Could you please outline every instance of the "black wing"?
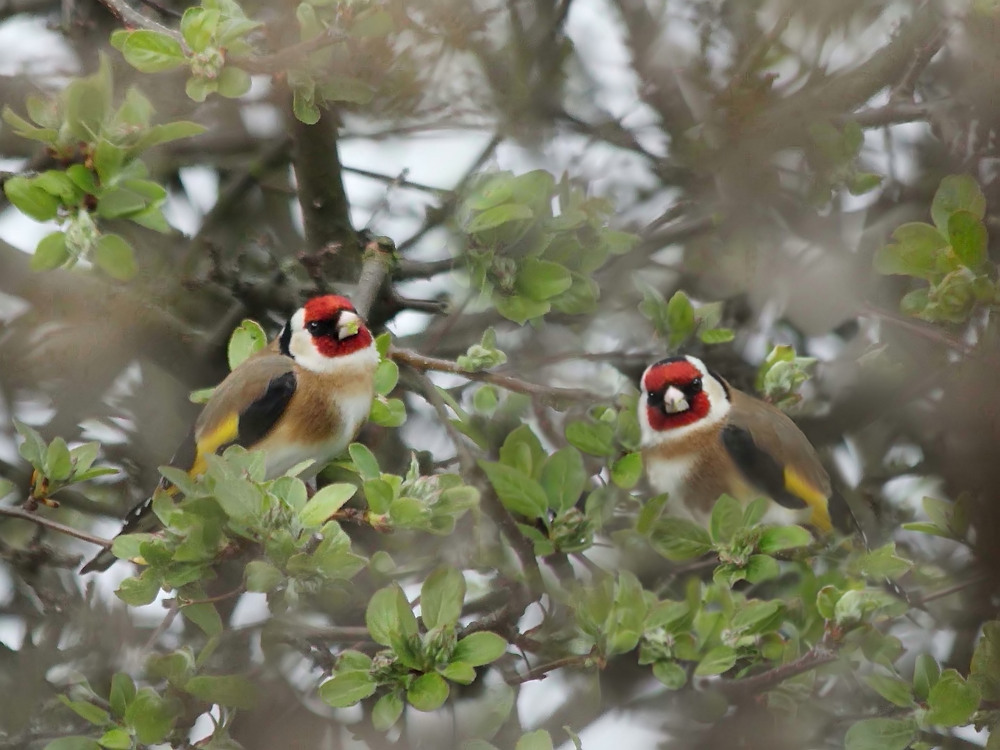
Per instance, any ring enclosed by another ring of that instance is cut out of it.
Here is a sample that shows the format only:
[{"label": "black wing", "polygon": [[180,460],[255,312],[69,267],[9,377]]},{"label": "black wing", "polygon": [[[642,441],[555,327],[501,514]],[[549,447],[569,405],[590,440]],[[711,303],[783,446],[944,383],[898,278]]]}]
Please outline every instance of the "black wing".
[{"label": "black wing", "polygon": [[249,448],[264,438],[280,419],[296,390],[297,383],[294,371],[290,370],[271,379],[264,393],[239,413],[237,438],[220,446],[217,452],[220,453],[233,444]]},{"label": "black wing", "polygon": [[749,431],[732,424],[723,427],[721,438],[724,446],[732,459],[743,475],[745,479],[779,504],[790,509],[801,509],[806,507],[806,503],[800,498],[786,489],[784,467],[769,454],[758,446]]}]

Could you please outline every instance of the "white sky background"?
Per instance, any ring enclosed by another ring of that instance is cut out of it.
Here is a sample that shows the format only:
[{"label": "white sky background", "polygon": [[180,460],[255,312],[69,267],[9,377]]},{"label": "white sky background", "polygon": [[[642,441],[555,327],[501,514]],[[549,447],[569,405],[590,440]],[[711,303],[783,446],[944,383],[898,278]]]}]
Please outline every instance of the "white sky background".
[{"label": "white sky background", "polygon": [[[573,0],[565,29],[576,47],[585,70],[570,83],[570,105],[588,106],[587,115],[599,109],[622,121],[652,153],[665,154],[667,146],[656,127],[656,116],[641,102],[616,14],[603,0]],[[384,140],[351,137],[343,139],[341,157],[345,166],[369,169],[394,177],[406,170],[409,180],[447,189],[458,181],[486,144],[492,133],[463,130]],[[591,190],[633,205],[636,189],[654,185],[652,177],[637,156],[575,136],[565,136],[535,150],[508,143],[501,146],[486,167],[521,172],[542,167],[558,175],[564,171],[589,180]],[[0,25],[0,76],[26,71],[49,78],[75,72],[77,61],[58,33],[48,30],[43,21],[16,15]],[[218,181],[212,169],[193,167],[183,170],[182,180],[187,196],[171,196],[166,215],[182,231],[193,234],[217,197]],[[584,748],[651,747],[661,736],[654,721],[640,727],[635,718],[612,712],[581,732]],[[393,210],[414,205],[414,196],[427,205],[427,194],[398,189],[389,194],[390,210],[379,213],[372,229],[402,241],[422,223],[422,212]],[[536,725],[561,703],[565,688],[560,675],[523,686],[519,708],[525,727]],[[386,194],[385,183],[348,173],[344,176],[356,226],[364,226]],[[9,208],[0,215],[0,237],[28,253],[55,225],[38,223]],[[838,59],[854,61],[858,50],[872,50],[886,41],[895,19],[887,16],[860,35],[824,52],[832,68],[838,67]],[[682,19],[672,19],[669,38],[660,41],[682,68],[684,51],[694,50],[696,29]],[[247,126],[258,135],[277,135],[281,121],[266,105],[249,103],[245,110]],[[427,259],[447,257],[449,251],[444,234],[430,232],[412,256]],[[904,152],[922,133],[922,125],[904,125],[893,128],[894,146]],[[867,133],[866,156],[876,155],[875,169],[888,165],[881,132]],[[392,328],[399,335],[418,330],[427,318],[410,312],[400,317]],[[638,226],[663,212],[668,205],[646,204],[626,217]],[[18,625],[0,620],[0,641],[16,647],[24,636]],[[110,595],[127,571],[115,569],[101,579],[100,587]],[[407,289],[409,295],[430,294],[438,288],[432,280]],[[258,99],[268,86],[266,78],[257,78],[247,100]],[[849,209],[862,211],[873,196],[850,199]],[[155,602],[138,616],[160,617],[163,609]],[[908,178],[906,158],[896,159],[899,178]],[[0,574],[0,598],[9,594],[10,581]],[[0,159],[0,169],[18,169],[22,164]],[[11,458],[12,445],[0,445],[0,454]],[[249,621],[256,618],[250,607],[240,607]],[[0,298],[0,319],[9,304]],[[8,102],[16,110],[24,110],[19,102]],[[573,748],[569,741],[560,744],[561,750]]]}]

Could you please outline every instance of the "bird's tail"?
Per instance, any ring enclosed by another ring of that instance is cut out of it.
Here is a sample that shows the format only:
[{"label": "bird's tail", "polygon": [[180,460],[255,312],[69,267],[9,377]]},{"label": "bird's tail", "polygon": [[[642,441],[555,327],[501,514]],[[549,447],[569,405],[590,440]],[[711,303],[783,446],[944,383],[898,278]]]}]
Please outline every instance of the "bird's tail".
[{"label": "bird's tail", "polygon": [[100,552],[80,569],[80,573],[83,574],[94,572],[102,572],[108,569],[117,559],[109,547]]},{"label": "bird's tail", "polygon": [[[135,506],[127,515],[119,535],[150,531],[158,525],[158,519],[152,510],[153,498],[152,495]],[[118,558],[112,553],[111,548],[105,548],[81,568],[80,573],[101,572],[108,569]],[[173,485],[164,488],[162,484],[161,487],[172,496],[178,493]]]}]

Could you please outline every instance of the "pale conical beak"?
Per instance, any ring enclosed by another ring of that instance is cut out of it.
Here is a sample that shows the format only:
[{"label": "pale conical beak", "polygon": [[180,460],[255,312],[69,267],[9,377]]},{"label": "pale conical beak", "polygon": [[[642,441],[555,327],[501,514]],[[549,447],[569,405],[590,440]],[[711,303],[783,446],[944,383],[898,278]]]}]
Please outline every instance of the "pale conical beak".
[{"label": "pale conical beak", "polygon": [[675,414],[685,411],[690,408],[689,404],[684,393],[679,389],[673,386],[669,386],[665,391],[664,396],[663,411],[668,414]]},{"label": "pale conical beak", "polygon": [[361,318],[356,314],[349,311],[343,311],[340,315],[337,328],[338,338],[342,340],[358,334],[361,326]]}]

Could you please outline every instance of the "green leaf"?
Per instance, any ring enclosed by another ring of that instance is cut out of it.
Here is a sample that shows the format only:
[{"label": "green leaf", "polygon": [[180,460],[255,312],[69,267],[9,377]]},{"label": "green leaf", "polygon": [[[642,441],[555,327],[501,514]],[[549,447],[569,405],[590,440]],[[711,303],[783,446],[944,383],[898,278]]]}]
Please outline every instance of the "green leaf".
[{"label": "green leaf", "polygon": [[471,634],[459,640],[451,656],[451,662],[462,662],[474,667],[488,664],[499,658],[506,652],[508,645],[507,641],[495,633],[484,631]]},{"label": "green leaf", "polygon": [[565,446],[546,458],[541,469],[539,481],[547,496],[549,507],[559,513],[574,507],[584,490],[587,480],[587,474],[580,452],[571,446]]},{"label": "green leaf", "polygon": [[728,328],[713,328],[699,332],[699,337],[702,342],[709,345],[713,345],[731,342],[735,337],[734,331]]},{"label": "green leaf", "polygon": [[115,716],[119,717],[123,717],[129,705],[136,696],[136,690],[135,685],[130,676],[124,673],[115,673],[112,678],[109,701],[112,710]]},{"label": "green leaf", "polygon": [[515,288],[519,294],[537,301],[544,301],[556,296],[569,289],[573,282],[569,270],[557,263],[531,258],[527,258],[520,263],[515,283]]},{"label": "green leaf", "polygon": [[546,458],[546,453],[534,432],[528,425],[522,424],[507,435],[499,451],[500,463],[515,469],[530,477],[536,475]]},{"label": "green leaf", "polygon": [[121,51],[127,62],[141,72],[146,73],[164,72],[182,66],[186,61],[184,51],[179,41],[165,34],[148,30],[138,30],[132,32],[125,38]]},{"label": "green leaf", "polygon": [[293,113],[298,120],[308,125],[316,124],[320,118],[320,112],[314,101],[313,94],[305,91],[302,87],[296,86],[293,90]]},{"label": "green leaf", "polygon": [[198,135],[206,132],[207,128],[199,123],[188,121],[176,121],[150,127],[143,132],[133,147],[133,151],[141,151],[157,145]]},{"label": "green leaf", "polygon": [[934,223],[943,233],[947,231],[950,216],[957,211],[969,211],[977,220],[981,220],[985,217],[986,200],[976,180],[968,175],[951,175],[943,178],[933,199],[931,209],[931,215]]},{"label": "green leaf", "polygon": [[147,199],[137,192],[120,187],[114,187],[101,193],[96,212],[99,217],[109,219],[126,217],[139,212],[147,207]]},{"label": "green leaf", "polygon": [[742,525],[743,513],[742,505],[736,499],[724,493],[717,501],[713,508],[710,519],[710,534],[713,541],[718,544],[723,544],[729,542],[733,535]]},{"label": "green leaf", "polygon": [[133,746],[133,739],[127,731],[118,727],[107,730],[98,741],[101,747],[107,750],[130,750]]},{"label": "green leaf", "polygon": [[393,726],[399,719],[405,707],[405,703],[400,695],[395,692],[383,695],[377,702],[372,710],[372,724],[377,731],[384,732]]},{"label": "green leaf", "polygon": [[535,215],[529,206],[515,203],[506,203],[488,209],[477,214],[467,225],[466,231],[472,234],[495,228],[514,221],[523,221],[532,219]]},{"label": "green leaf", "polygon": [[132,726],[140,743],[147,744],[156,744],[163,741],[169,733],[177,717],[176,713],[166,701],[150,688],[143,688],[138,693],[127,709],[125,717],[126,723]]},{"label": "green leaf", "polygon": [[188,78],[185,84],[185,92],[189,98],[196,102],[204,102],[207,98],[209,94],[215,93],[218,89],[218,81],[215,79],[210,79],[193,76]]},{"label": "green leaf", "polygon": [[988,234],[983,222],[969,211],[961,210],[953,213],[948,218],[947,229],[952,248],[963,265],[973,270],[979,270],[987,259]]},{"label": "green leaf", "polygon": [[667,303],[667,322],[669,330],[668,346],[672,349],[679,345],[693,333],[696,324],[694,310],[689,298],[683,291],[677,290]]},{"label": "green leaf", "polygon": [[893,676],[875,673],[864,678],[868,685],[881,696],[895,705],[905,708],[909,708],[915,706],[913,689],[909,683],[897,677]]},{"label": "green leaf", "polygon": [[970,672],[971,678],[979,687],[984,699],[992,701],[1000,700],[1000,621],[995,620],[984,624],[982,634],[973,655]]},{"label": "green leaf", "polygon": [[329,705],[336,708],[343,708],[353,705],[375,693],[377,685],[373,677],[366,671],[357,670],[337,673],[329,680],[318,687],[320,698]]},{"label": "green leaf", "polygon": [[905,750],[910,744],[917,729],[915,721],[911,718],[903,719],[890,719],[877,718],[863,720],[856,723],[849,728],[845,737],[845,750]]},{"label": "green leaf", "polygon": [[99,268],[113,278],[122,281],[127,281],[135,275],[137,268],[132,247],[124,238],[116,234],[102,234],[98,240],[94,253],[94,261]]},{"label": "green leaf", "polygon": [[367,504],[373,513],[383,514],[388,512],[395,499],[395,494],[392,486],[386,481],[379,479],[374,479],[364,482],[364,491]]},{"label": "green leaf", "polygon": [[399,399],[394,398],[386,399],[380,395],[372,403],[371,411],[369,416],[370,420],[380,425],[390,427],[397,427],[405,423],[407,416],[404,403]]},{"label": "green leaf", "polygon": [[360,443],[351,443],[348,449],[349,454],[358,472],[363,479],[368,480],[380,479],[381,474],[377,458],[374,455],[366,446]]},{"label": "green leaf", "polygon": [[72,457],[65,440],[58,435],[48,446],[44,461],[45,474],[51,479],[57,481],[64,481],[72,475]]},{"label": "green leaf", "polygon": [[48,235],[40,241],[33,255],[30,263],[32,270],[40,271],[57,268],[65,264],[71,257],[67,247],[65,232],[58,231]]},{"label": "green leaf", "polygon": [[421,591],[421,618],[428,629],[457,623],[462,611],[466,587],[465,579],[459,571],[449,566],[441,566],[432,571],[423,584]]},{"label": "green leaf", "polygon": [[32,179],[20,176],[8,178],[4,183],[4,191],[9,201],[24,214],[38,221],[47,221],[55,218],[61,204],[58,198],[54,196],[35,183]]},{"label": "green leaf", "polygon": [[915,222],[901,225],[891,234],[896,243],[880,248],[874,256],[874,268],[878,273],[887,274],[907,275],[927,279],[932,279],[937,272],[937,258],[940,252],[948,246],[948,240],[934,227],[925,223]]},{"label": "green leaf", "polygon": [[398,584],[393,584],[375,592],[370,601],[366,610],[366,625],[373,639],[378,643],[385,646],[392,646],[394,642],[418,633],[417,621],[405,596]]},{"label": "green leaf", "polygon": [[211,636],[219,635],[223,629],[223,624],[220,616],[214,604],[206,602],[187,605],[181,608],[181,614],[188,620],[199,627],[206,635]]},{"label": "green leaf", "polygon": [[200,52],[206,49],[212,41],[212,37],[219,25],[221,15],[219,10],[200,7],[189,7],[183,14],[180,24],[180,30],[186,44],[194,52]]},{"label": "green leaf", "polygon": [[246,319],[232,332],[228,345],[227,354],[230,370],[234,369],[253,354],[267,346],[267,337],[262,327],[253,320]]},{"label": "green leaf", "polygon": [[761,633],[776,629],[781,623],[780,615],[784,612],[784,606],[780,601],[751,599],[738,608],[731,619],[730,628],[743,634],[754,634]]},{"label": "green leaf", "polygon": [[758,547],[763,554],[770,554],[789,549],[807,546],[813,542],[813,538],[809,531],[802,527],[793,525],[791,526],[779,526],[766,528],[761,534]]},{"label": "green leaf", "polygon": [[506,296],[499,294],[494,294],[492,299],[497,312],[506,318],[522,326],[527,321],[537,318],[547,313],[551,308],[551,304],[546,301],[538,301],[519,296]]},{"label": "green leaf", "polygon": [[450,681],[465,685],[470,684],[475,681],[476,675],[475,668],[465,662],[453,661],[443,668],[439,668],[438,671],[444,678]]},{"label": "green leaf", "polygon": [[751,583],[758,583],[775,578],[779,575],[780,569],[776,560],[768,555],[761,554],[751,556],[745,569],[746,579]]},{"label": "green leaf", "polygon": [[131,606],[140,606],[148,604],[154,601],[160,589],[160,580],[147,569],[139,577],[124,579],[115,593],[122,601]]},{"label": "green leaf", "polygon": [[675,561],[684,561],[706,554],[712,549],[712,543],[708,532],[700,525],[686,519],[668,516],[656,525],[651,536],[651,542],[655,550],[668,559]]},{"label": "green leaf", "polygon": [[721,645],[709,650],[701,660],[695,670],[695,676],[706,676],[717,675],[727,671],[734,666],[737,658],[737,653],[735,649],[729,646]]},{"label": "green leaf", "polygon": [[44,750],[101,750],[100,745],[92,738],[81,736],[66,736],[51,741],[45,746]]},{"label": "green leaf", "polygon": [[565,429],[565,437],[570,444],[582,451],[589,454],[602,457],[610,455],[614,452],[614,429],[612,425],[603,422],[582,421],[578,420],[568,423]]},{"label": "green leaf", "polygon": [[548,499],[541,485],[530,477],[517,470],[499,463],[480,460],[479,465],[484,471],[502,503],[510,510],[532,519],[543,518],[548,507]]},{"label": "green leaf", "polygon": [[921,701],[926,701],[931,690],[938,680],[941,673],[940,667],[934,657],[926,653],[922,653],[916,657],[914,670],[913,691],[917,699]]},{"label": "green leaf", "polygon": [[927,701],[929,708],[926,718],[927,723],[946,726],[961,726],[967,724],[978,707],[980,700],[980,691],[976,685],[966,680],[954,669],[946,669],[929,692]]},{"label": "green leaf", "polygon": [[554,745],[550,734],[545,730],[540,729],[535,731],[523,734],[515,746],[515,750],[553,750]]},{"label": "green leaf", "polygon": [[672,661],[666,662],[656,662],[653,666],[653,676],[669,689],[674,690],[680,690],[687,682],[687,671],[677,663]]},{"label": "green leaf", "polygon": [[354,485],[343,483],[337,483],[323,487],[310,499],[298,514],[299,520],[305,528],[318,528],[324,525],[355,493],[357,489]]},{"label": "green leaf", "polygon": [[82,718],[90,723],[101,727],[110,721],[110,716],[106,710],[89,702],[72,700],[63,695],[57,695],[60,702]]},{"label": "green leaf", "polygon": [[283,581],[284,576],[280,570],[267,562],[259,560],[255,560],[248,563],[245,571],[247,590],[253,592],[267,592],[272,590]]},{"label": "green leaf", "polygon": [[643,468],[642,455],[638,451],[626,454],[617,460],[611,467],[611,480],[618,486],[626,490],[631,489],[637,484],[642,475]]},{"label": "green leaf", "polygon": [[438,673],[428,673],[420,676],[412,683],[407,691],[407,701],[416,709],[422,711],[433,711],[441,707],[447,699],[450,691],[448,683]]},{"label": "green leaf", "polygon": [[251,77],[247,72],[240,68],[230,65],[226,65],[221,72],[217,80],[217,90],[220,96],[233,99],[241,97],[249,91],[251,86]]},{"label": "green leaf", "polygon": [[375,373],[374,379],[375,393],[387,396],[395,387],[399,378],[399,368],[393,360],[389,359],[384,359],[378,366]]},{"label": "green leaf", "polygon": [[252,709],[257,701],[257,689],[253,682],[246,677],[239,675],[229,675],[227,676],[197,676],[190,679],[184,686],[184,690],[195,697],[210,703],[233,708]]}]

